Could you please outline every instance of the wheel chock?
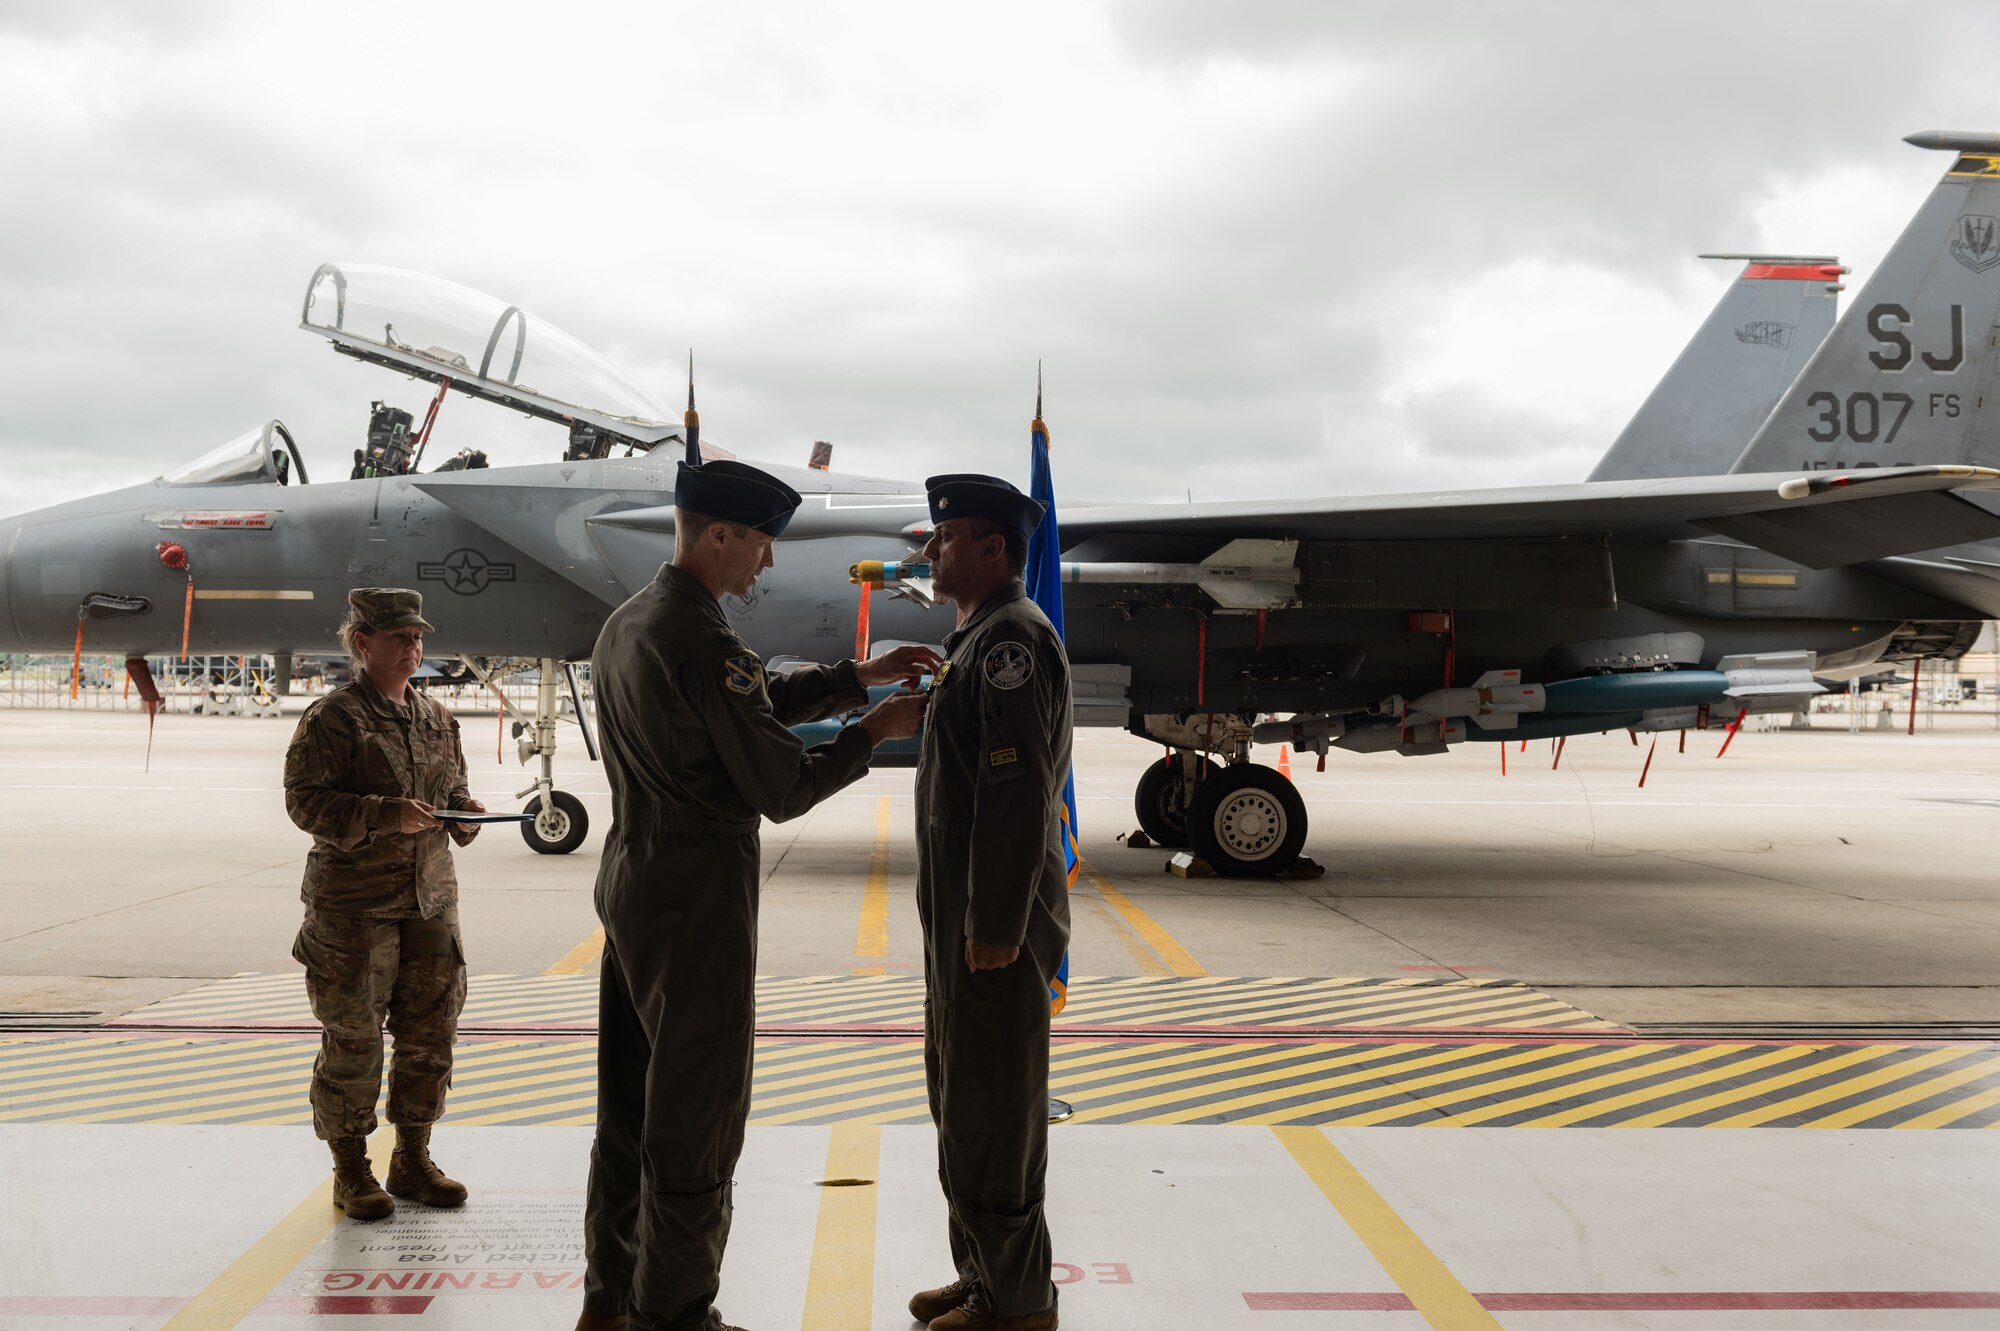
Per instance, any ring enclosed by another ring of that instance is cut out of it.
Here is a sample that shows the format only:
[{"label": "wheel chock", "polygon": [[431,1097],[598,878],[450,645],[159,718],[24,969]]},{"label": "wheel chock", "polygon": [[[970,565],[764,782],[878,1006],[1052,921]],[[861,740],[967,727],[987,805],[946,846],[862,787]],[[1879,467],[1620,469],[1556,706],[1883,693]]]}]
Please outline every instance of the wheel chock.
[{"label": "wheel chock", "polygon": [[1155,845],[1152,839],[1142,830],[1135,830],[1125,838],[1125,844],[1130,848],[1149,848]]},{"label": "wheel chock", "polygon": [[1174,854],[1164,866],[1167,873],[1184,878],[1195,878],[1213,876],[1214,872],[1213,867],[1205,860],[1188,851],[1182,851]]},{"label": "wheel chock", "polygon": [[1310,858],[1302,855],[1287,869],[1280,876],[1292,879],[1308,879],[1321,877],[1326,874],[1326,868]]}]

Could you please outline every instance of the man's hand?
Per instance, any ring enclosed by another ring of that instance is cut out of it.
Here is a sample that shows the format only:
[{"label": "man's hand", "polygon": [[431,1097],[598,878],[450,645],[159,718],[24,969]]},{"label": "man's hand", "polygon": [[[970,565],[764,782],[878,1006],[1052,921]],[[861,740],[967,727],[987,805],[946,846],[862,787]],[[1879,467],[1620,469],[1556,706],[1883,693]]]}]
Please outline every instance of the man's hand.
[{"label": "man's hand", "polygon": [[995,970],[1003,968],[1015,962],[1020,954],[1019,946],[997,946],[980,943],[968,938],[965,949],[966,963],[970,971]]},{"label": "man's hand", "polygon": [[475,799],[467,798],[458,806],[462,811],[478,814],[483,814],[487,812],[487,806]]},{"label": "man's hand", "polygon": [[861,718],[860,724],[869,735],[872,747],[886,741],[913,737],[921,726],[924,709],[928,701],[928,695],[920,692],[899,692],[884,699]]},{"label": "man's hand", "polygon": [[920,644],[907,644],[865,661],[857,662],[855,669],[856,681],[865,687],[894,682],[915,682],[924,674],[933,672],[943,661],[936,651]]},{"label": "man's hand", "polygon": [[397,831],[407,834],[440,827],[441,823],[434,817],[435,807],[421,800],[405,799],[398,803],[399,814]]}]

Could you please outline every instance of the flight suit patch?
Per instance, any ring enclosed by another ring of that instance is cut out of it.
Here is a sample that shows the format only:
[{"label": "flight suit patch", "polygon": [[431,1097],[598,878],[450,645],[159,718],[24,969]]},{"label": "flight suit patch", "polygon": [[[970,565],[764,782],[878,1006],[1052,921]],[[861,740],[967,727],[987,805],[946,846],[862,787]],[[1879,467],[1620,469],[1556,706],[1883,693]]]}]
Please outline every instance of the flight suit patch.
[{"label": "flight suit patch", "polygon": [[752,653],[726,659],[723,664],[725,685],[731,692],[746,696],[755,692],[761,687],[763,676],[761,661]]},{"label": "flight suit patch", "polygon": [[1018,759],[1018,751],[1014,748],[1010,747],[993,751],[989,755],[989,764],[994,767],[1016,763]]},{"label": "flight suit patch", "polygon": [[943,684],[950,673],[952,668],[952,662],[946,660],[937,667],[933,674],[931,688],[935,688]]},{"label": "flight suit patch", "polygon": [[1019,687],[1030,679],[1033,673],[1033,658],[1028,648],[1019,642],[1002,642],[993,647],[984,658],[983,670],[987,682],[997,689],[1010,690]]}]

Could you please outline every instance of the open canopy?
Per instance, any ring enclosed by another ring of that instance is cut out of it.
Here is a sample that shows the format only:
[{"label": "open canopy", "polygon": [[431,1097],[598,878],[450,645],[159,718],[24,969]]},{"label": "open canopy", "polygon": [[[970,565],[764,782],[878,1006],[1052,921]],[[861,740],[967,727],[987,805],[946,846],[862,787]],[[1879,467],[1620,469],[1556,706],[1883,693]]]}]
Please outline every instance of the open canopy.
[{"label": "open canopy", "polygon": [[301,326],[328,338],[342,352],[503,404],[541,418],[573,424],[580,420],[647,448],[679,431],[668,408],[602,355],[560,329],[498,299],[439,278],[379,265],[328,263],[316,270],[304,298]]},{"label": "open canopy", "polygon": [[288,484],[295,478],[300,484],[307,481],[304,464],[293,439],[281,422],[273,420],[211,449],[194,460],[160,477],[163,484],[182,486],[269,483]]}]

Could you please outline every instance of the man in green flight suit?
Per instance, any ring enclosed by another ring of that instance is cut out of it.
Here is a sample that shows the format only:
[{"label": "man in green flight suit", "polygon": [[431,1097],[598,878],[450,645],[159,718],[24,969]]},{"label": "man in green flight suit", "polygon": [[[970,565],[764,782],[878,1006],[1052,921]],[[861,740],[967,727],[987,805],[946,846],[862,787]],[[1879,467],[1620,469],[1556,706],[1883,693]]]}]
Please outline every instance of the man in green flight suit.
[{"label": "man in green flight suit", "polygon": [[1060,809],[1071,758],[1072,702],[1069,667],[1062,640],[1021,584],[1029,537],[1042,520],[1042,505],[999,478],[959,473],[926,481],[935,532],[925,550],[937,594],[957,606],[958,626],[945,640],[948,658],[934,678],[917,775],[918,903],[925,944],[927,1081],[956,1279],[912,1298],[909,1311],[935,1331],[1045,1331],[1058,1325],[1044,1198],[1047,1152],[1050,987],[1069,940],[1069,906]]},{"label": "man in green flight suit", "polygon": [[591,660],[598,726],[615,811],[597,877],[595,904],[606,934],[601,976],[597,1123],[585,1215],[587,1274],[579,1331],[711,1331],[724,1325],[713,1305],[731,1218],[731,1176],[744,1141],[752,1063],[761,819],[790,820],[866,772],[874,744],[916,734],[927,699],[914,691],[890,696],[828,743],[810,750],[787,727],[865,705],[868,685],[918,679],[939,660],[928,647],[906,646],[869,660],[770,675],[726,620],[719,597],[748,594],[802,497],[778,478],[744,463],[717,460],[678,469],[675,559],[608,619]]}]

